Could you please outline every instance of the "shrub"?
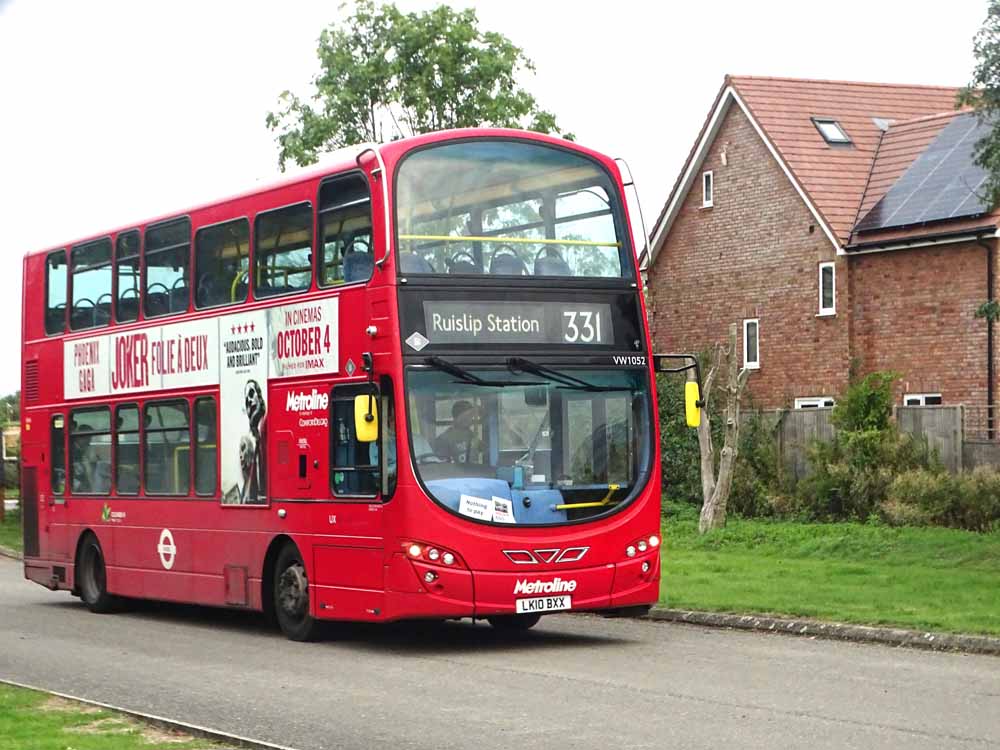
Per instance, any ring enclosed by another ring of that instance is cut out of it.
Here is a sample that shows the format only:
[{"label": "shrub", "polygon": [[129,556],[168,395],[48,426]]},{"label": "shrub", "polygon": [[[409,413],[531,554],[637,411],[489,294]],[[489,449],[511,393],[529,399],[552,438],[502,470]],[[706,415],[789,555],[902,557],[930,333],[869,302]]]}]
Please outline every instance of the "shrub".
[{"label": "shrub", "polygon": [[988,531],[1000,520],[1000,473],[985,467],[980,467],[971,472],[958,475],[936,473],[921,469],[908,471],[896,477],[881,508],[881,515],[888,522],[895,525],[939,525],[981,532]]},{"label": "shrub", "polygon": [[776,433],[778,426],[777,420],[752,409],[751,404],[741,427],[738,456],[734,470],[732,487],[729,502],[729,509],[736,514],[748,518],[780,515],[788,510],[792,480],[783,463]]}]

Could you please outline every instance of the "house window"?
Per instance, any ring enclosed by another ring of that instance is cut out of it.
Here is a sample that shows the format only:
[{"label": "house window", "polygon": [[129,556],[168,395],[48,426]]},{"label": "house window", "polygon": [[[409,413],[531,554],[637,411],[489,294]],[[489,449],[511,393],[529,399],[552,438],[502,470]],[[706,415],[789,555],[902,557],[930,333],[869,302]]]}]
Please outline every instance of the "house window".
[{"label": "house window", "polygon": [[703,197],[702,208],[713,207],[714,191],[714,180],[712,171],[705,171],[703,174]]},{"label": "house window", "polygon": [[904,406],[933,406],[942,404],[942,396],[938,393],[923,393],[919,394],[905,394],[903,401]]},{"label": "house window", "polygon": [[835,405],[834,399],[830,397],[806,397],[804,398],[796,398],[794,404],[794,409],[808,409],[829,408]]},{"label": "house window", "polygon": [[830,144],[851,144],[852,142],[850,138],[843,129],[839,122],[831,118],[819,118],[813,117],[812,121],[826,142]]},{"label": "house window", "polygon": [[836,312],[836,307],[835,292],[836,288],[835,265],[833,262],[819,263],[819,315],[834,315]]},{"label": "house window", "polygon": [[760,365],[759,338],[759,319],[747,319],[743,321],[743,360],[745,369],[758,369]]}]

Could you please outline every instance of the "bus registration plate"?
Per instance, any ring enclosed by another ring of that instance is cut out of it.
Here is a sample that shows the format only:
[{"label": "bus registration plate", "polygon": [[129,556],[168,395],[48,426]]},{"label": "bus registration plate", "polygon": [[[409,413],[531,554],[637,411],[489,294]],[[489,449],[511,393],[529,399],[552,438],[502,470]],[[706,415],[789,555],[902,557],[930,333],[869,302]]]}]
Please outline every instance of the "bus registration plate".
[{"label": "bus registration plate", "polygon": [[561,595],[557,596],[551,596],[521,599],[516,600],[516,610],[517,614],[548,612],[553,611],[567,610],[571,609],[571,597],[567,595]]}]

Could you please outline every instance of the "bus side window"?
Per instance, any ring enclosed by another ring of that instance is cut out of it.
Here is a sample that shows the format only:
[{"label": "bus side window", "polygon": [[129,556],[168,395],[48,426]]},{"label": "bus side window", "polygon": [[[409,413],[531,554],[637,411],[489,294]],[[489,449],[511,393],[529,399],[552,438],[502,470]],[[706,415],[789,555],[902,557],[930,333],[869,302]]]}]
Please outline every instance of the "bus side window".
[{"label": "bus side window", "polygon": [[111,322],[112,292],[111,241],[109,237],[74,247],[71,251],[72,271],[72,308],[70,318],[70,329],[77,330],[106,325]]},{"label": "bus side window", "polygon": [[247,297],[249,262],[249,223],[247,219],[237,220],[200,229],[195,236],[195,306],[199,309],[245,301]]},{"label": "bus side window", "polygon": [[140,483],[139,437],[140,439],[138,408],[134,403],[117,407],[116,412],[115,453],[115,484],[118,495],[134,495],[138,494]]},{"label": "bus side window", "polygon": [[47,334],[54,334],[61,333],[65,331],[68,272],[67,256],[65,249],[49,254],[46,258],[46,295],[45,330]]},{"label": "bus side window", "polygon": [[189,490],[191,439],[189,421],[188,402],[180,400],[172,400],[144,404],[143,469],[145,487],[147,494],[187,495]]},{"label": "bus side window", "polygon": [[116,322],[128,322],[138,320],[140,291],[140,234],[137,229],[119,234],[116,240],[115,280],[116,286]]},{"label": "bus side window", "polygon": [[366,387],[344,386],[334,389],[331,401],[331,482],[334,496],[375,497],[379,487],[379,440],[369,443],[358,441],[355,430],[354,399],[356,395],[369,392]]},{"label": "bus side window", "polygon": [[389,500],[394,493],[397,480],[397,440],[395,422],[394,395],[390,378],[383,378],[381,385],[381,399],[380,416],[382,420],[382,427],[380,431],[382,467],[382,500]]},{"label": "bus side window", "polygon": [[65,456],[64,417],[61,413],[52,417],[50,428],[50,457],[51,461],[50,482],[51,492],[56,495],[63,495],[65,490],[66,465]]},{"label": "bus side window", "polygon": [[217,435],[216,402],[214,397],[206,397],[195,400],[195,461],[194,465],[196,494],[203,496],[211,496],[215,494],[217,485]]},{"label": "bus side window", "polygon": [[187,217],[159,224],[146,230],[145,239],[145,276],[144,313],[148,317],[186,312],[189,306],[189,274],[191,222]]},{"label": "bus side window", "polygon": [[321,246],[319,277],[321,286],[328,286],[367,281],[371,278],[374,268],[374,250],[372,242],[371,200],[367,181],[363,176],[355,174],[325,181],[320,188],[319,219]]},{"label": "bus side window", "polygon": [[303,203],[256,215],[255,223],[254,246],[254,294],[259,298],[307,290],[311,286],[312,274],[312,208],[310,203]]},{"label": "bus side window", "polygon": [[73,494],[83,495],[92,494],[108,494],[111,489],[111,436],[110,409],[105,407],[72,410],[70,420],[69,457],[70,461],[70,489]]}]

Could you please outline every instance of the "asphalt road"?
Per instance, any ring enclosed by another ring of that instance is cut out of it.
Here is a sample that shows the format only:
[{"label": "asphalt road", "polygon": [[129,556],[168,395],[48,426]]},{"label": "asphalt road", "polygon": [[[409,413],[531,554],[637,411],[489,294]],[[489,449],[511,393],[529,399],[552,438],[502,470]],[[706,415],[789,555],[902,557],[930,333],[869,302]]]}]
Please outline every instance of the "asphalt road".
[{"label": "asphalt road", "polygon": [[642,748],[864,748],[942,749],[1000,747],[1000,659],[917,651],[584,616],[552,616],[529,633],[512,638],[466,622],[425,628],[360,626],[338,629],[326,643],[294,644],[267,629],[258,616],[200,608],[145,604],[126,614],[94,616],[66,593],[52,593],[21,579],[20,564],[0,557],[0,677],[301,749],[408,748],[515,748],[631,750]]}]

